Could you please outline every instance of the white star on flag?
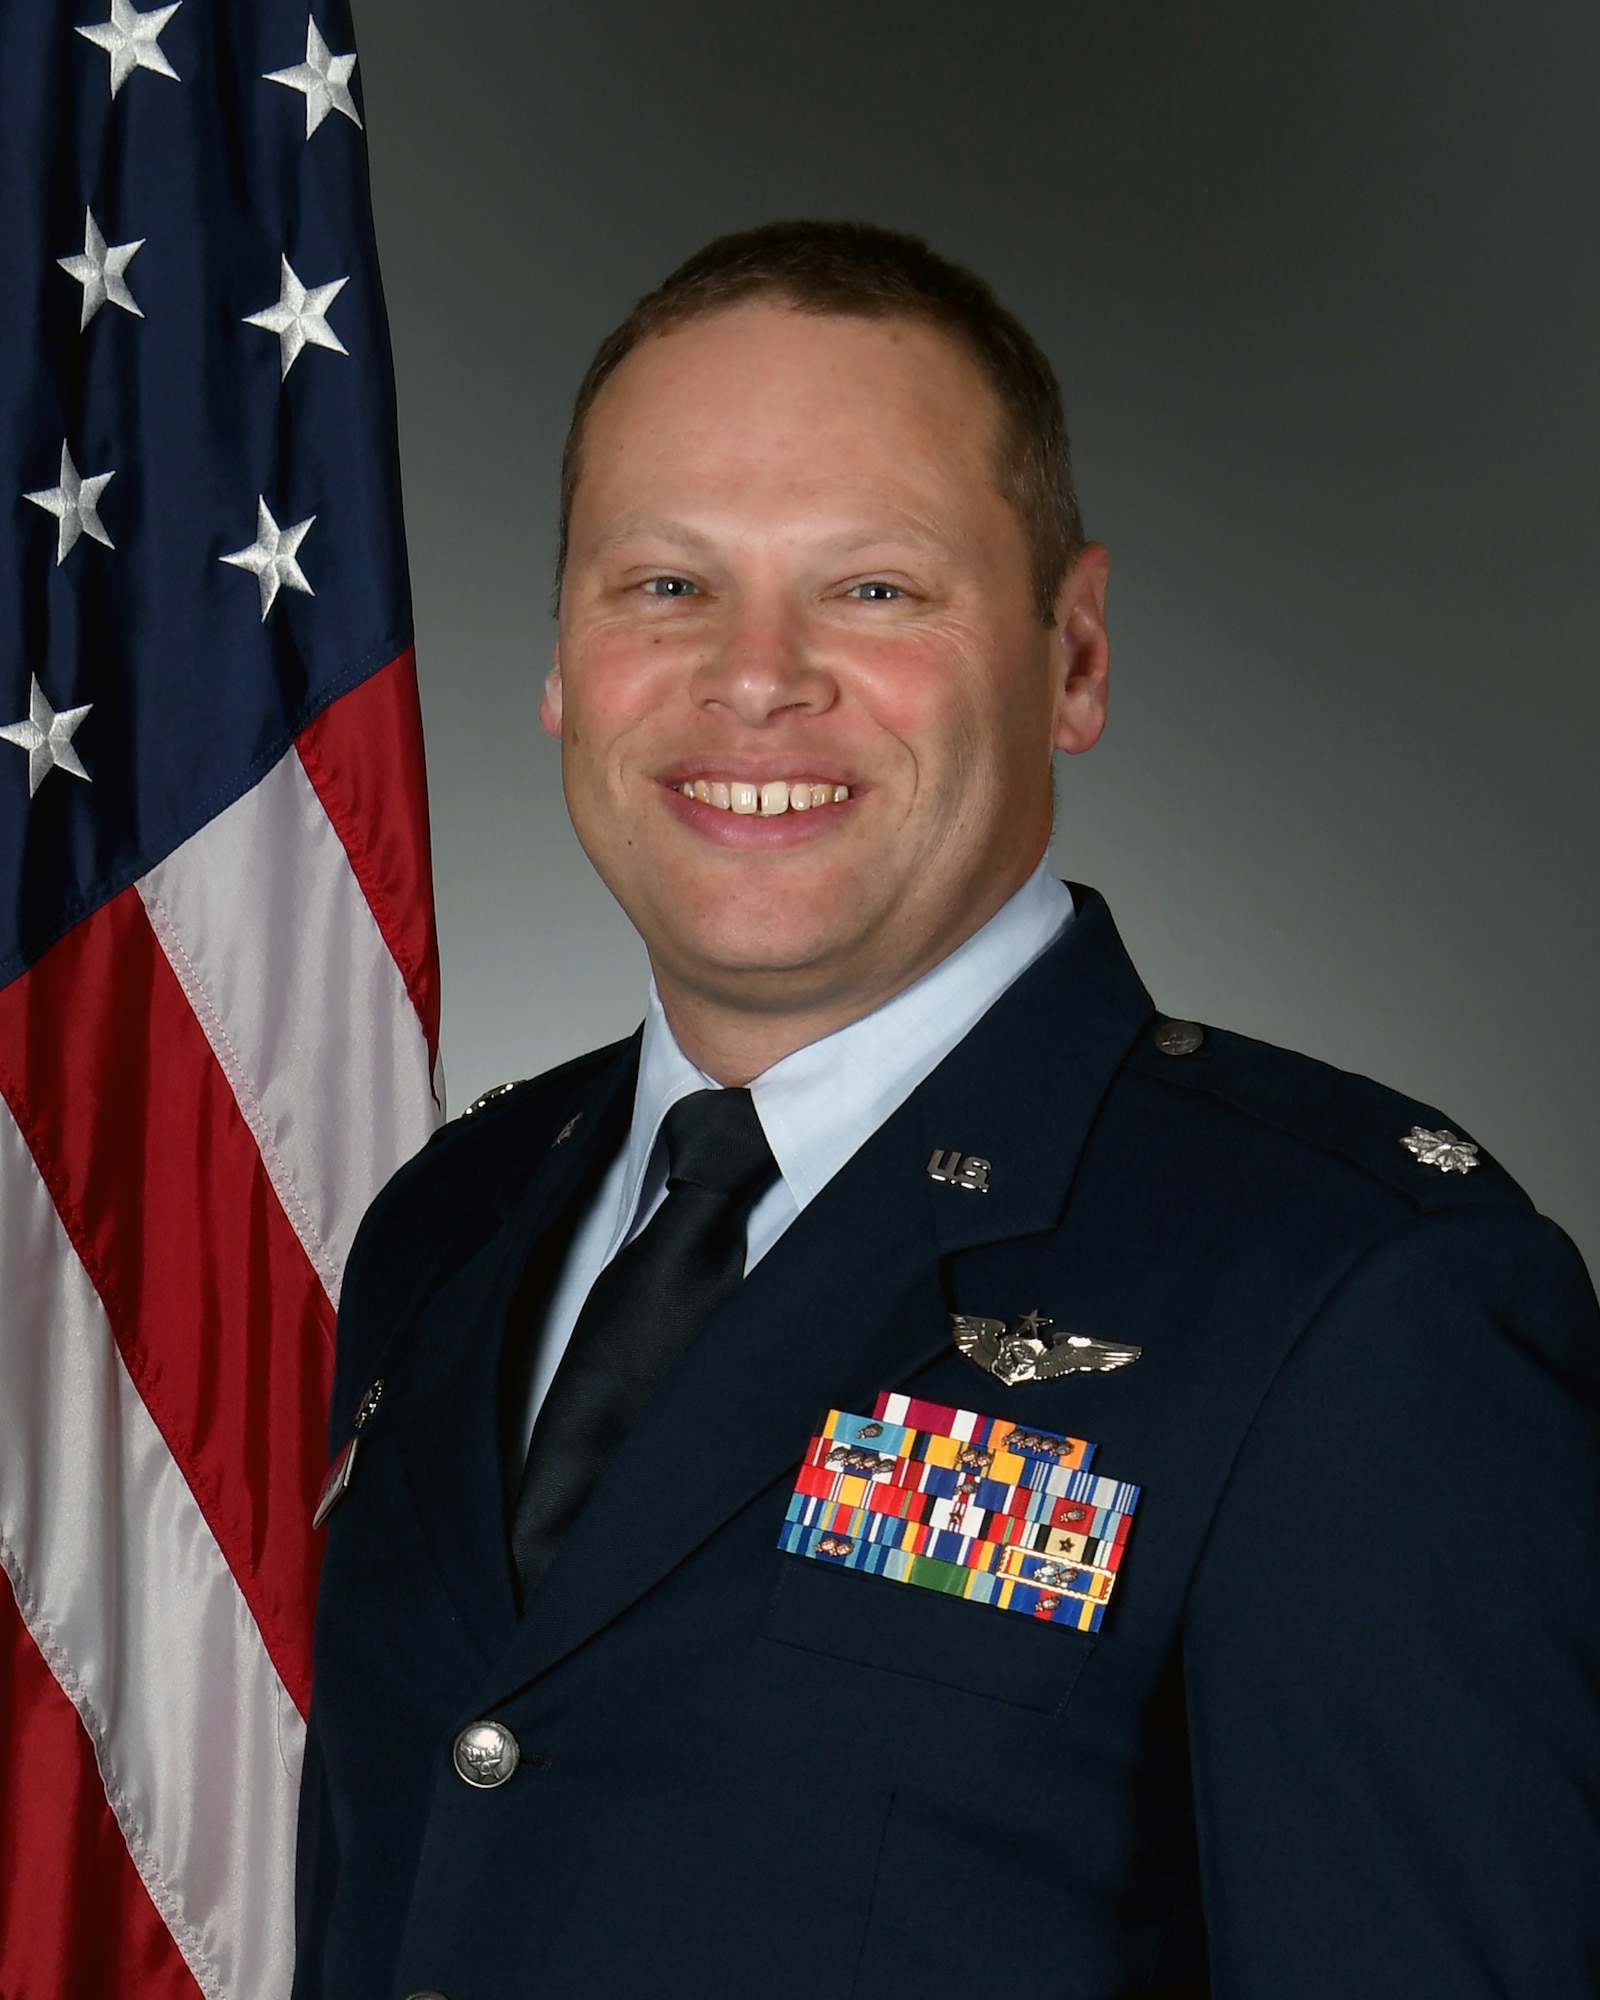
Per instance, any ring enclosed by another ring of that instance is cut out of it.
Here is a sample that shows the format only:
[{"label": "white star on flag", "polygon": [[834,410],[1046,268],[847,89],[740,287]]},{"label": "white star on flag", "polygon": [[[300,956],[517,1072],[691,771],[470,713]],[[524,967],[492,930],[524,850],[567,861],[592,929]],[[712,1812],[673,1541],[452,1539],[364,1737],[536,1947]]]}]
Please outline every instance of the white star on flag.
[{"label": "white star on flag", "polygon": [[35,676],[30,676],[29,716],[16,724],[0,727],[0,739],[17,745],[28,752],[28,791],[31,799],[52,768],[59,768],[87,782],[93,782],[72,746],[72,736],[90,712],[92,703],[58,712],[52,709]]},{"label": "white star on flag", "polygon": [[145,68],[174,80],[181,80],[158,44],[160,34],[183,0],[173,0],[171,4],[141,13],[126,0],[111,0],[111,12],[107,22],[75,28],[77,33],[106,50],[110,58],[110,91],[113,99],[135,68]]},{"label": "white star on flag", "polygon": [[307,343],[348,355],[348,351],[329,326],[324,314],[349,280],[345,276],[320,286],[306,288],[283,255],[279,303],[247,317],[244,323],[262,328],[279,336],[281,347],[281,380],[285,378]]},{"label": "white star on flag", "polygon": [[22,497],[58,517],[58,567],[83,534],[87,534],[110,549],[116,546],[98,518],[97,505],[104,488],[116,474],[108,472],[86,478],[80,478],[65,440],[61,450],[60,482],[56,488],[29,491]]},{"label": "white star on flag", "polygon": [[306,56],[302,64],[265,74],[264,78],[303,92],[305,96],[306,134],[308,141],[331,111],[338,111],[360,127],[361,122],[348,84],[357,60],[354,53],[333,56],[312,18],[308,16]]},{"label": "white star on flag", "polygon": [[139,239],[116,246],[108,245],[90,210],[86,209],[84,251],[80,254],[57,259],[58,265],[84,287],[80,331],[88,326],[101,306],[109,302],[136,316],[144,317],[125,281],[126,267],[146,239]]},{"label": "white star on flag", "polygon": [[258,531],[256,541],[250,547],[221,557],[222,562],[254,572],[260,584],[261,616],[263,623],[283,586],[311,595],[315,594],[296,560],[297,550],[315,519],[314,515],[297,524],[279,528],[263,497],[258,496]]}]

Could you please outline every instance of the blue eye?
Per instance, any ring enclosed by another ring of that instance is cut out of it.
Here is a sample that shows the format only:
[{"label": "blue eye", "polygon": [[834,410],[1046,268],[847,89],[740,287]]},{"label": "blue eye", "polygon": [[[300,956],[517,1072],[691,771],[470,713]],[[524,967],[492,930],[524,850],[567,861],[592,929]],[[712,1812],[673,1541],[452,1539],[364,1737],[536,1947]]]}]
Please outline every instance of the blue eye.
[{"label": "blue eye", "polygon": [[686,579],[674,576],[660,576],[649,579],[644,586],[646,593],[659,597],[680,597],[696,593],[697,587]]},{"label": "blue eye", "polygon": [[881,602],[891,601],[905,594],[901,588],[881,581],[869,581],[853,587],[848,594],[864,601]]}]

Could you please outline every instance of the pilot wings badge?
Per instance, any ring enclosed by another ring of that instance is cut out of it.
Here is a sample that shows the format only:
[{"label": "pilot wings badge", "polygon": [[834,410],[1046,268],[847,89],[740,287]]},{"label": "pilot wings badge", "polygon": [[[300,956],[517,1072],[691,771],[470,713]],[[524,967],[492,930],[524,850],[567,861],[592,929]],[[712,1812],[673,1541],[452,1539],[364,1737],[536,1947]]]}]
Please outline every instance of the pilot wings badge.
[{"label": "pilot wings badge", "polygon": [[1139,1359],[1142,1347],[1063,1332],[1044,1337],[1055,1322],[1034,1310],[1017,1320],[1010,1331],[1003,1320],[963,1314],[951,1314],[954,1344],[969,1359],[1008,1387],[1031,1381],[1046,1381],[1077,1372],[1112,1372]]}]

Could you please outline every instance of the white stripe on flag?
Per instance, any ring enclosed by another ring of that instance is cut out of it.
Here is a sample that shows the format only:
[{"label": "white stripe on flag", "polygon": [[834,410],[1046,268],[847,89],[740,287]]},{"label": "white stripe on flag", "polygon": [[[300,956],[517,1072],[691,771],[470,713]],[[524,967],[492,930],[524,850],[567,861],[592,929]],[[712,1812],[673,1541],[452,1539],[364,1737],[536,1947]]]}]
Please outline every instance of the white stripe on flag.
[{"label": "white stripe on flag", "polygon": [[99,1298],[77,1258],[9,1108],[0,1099],[0,1553],[28,1629],[89,1731],[106,1790],[136,1867],[208,2000],[282,2000],[292,1974],[292,1884],[297,1784],[305,1734],[221,1553],[123,1365]]},{"label": "white stripe on flag", "polygon": [[155,933],[227,1077],[286,1214],[335,1304],[356,1224],[386,1179],[424,1144],[434,1127],[426,1046],[419,1019],[339,840],[299,760],[291,751],[257,786],[188,840],[137,884]]}]

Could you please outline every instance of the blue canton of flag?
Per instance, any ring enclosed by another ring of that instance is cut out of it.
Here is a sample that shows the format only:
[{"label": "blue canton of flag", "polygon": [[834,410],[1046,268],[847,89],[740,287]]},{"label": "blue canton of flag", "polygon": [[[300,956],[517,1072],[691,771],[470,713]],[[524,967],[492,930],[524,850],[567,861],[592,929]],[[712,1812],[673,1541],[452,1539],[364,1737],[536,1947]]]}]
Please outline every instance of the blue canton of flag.
[{"label": "blue canton of flag", "polygon": [[15,974],[72,922],[145,871],[270,768],[317,710],[409,644],[410,625],[387,337],[368,196],[359,87],[347,6],[189,0],[140,12],[123,0],[65,8],[55,0],[8,0],[0,48],[0,466],[13,489],[0,505],[0,712],[0,867],[0,983]]}]

